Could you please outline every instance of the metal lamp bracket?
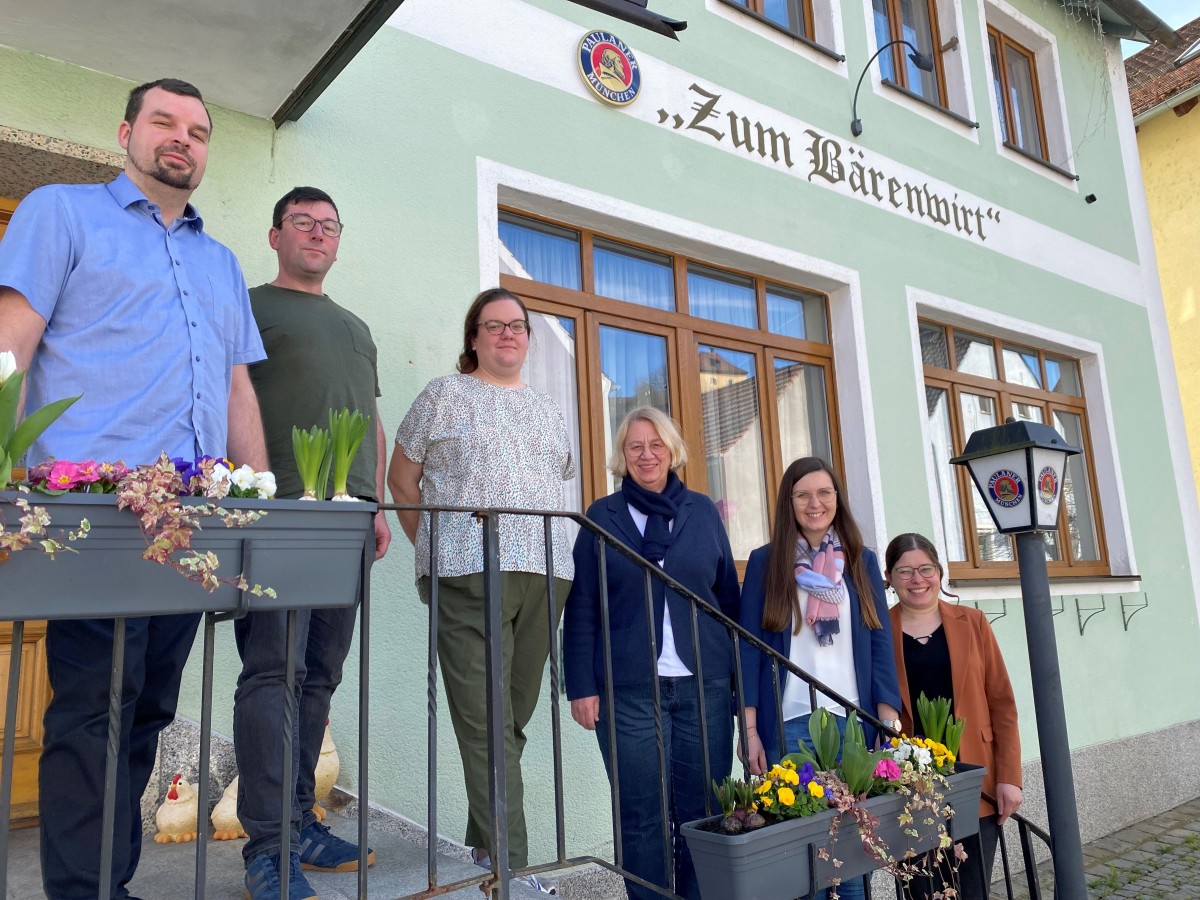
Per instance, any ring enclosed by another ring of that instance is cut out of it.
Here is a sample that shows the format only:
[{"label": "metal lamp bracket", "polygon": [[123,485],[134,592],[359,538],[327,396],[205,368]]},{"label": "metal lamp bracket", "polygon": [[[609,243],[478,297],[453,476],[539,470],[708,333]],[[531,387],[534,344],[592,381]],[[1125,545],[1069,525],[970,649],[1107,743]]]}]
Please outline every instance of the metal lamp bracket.
[{"label": "metal lamp bracket", "polygon": [[1124,629],[1128,633],[1130,621],[1136,613],[1148,607],[1148,593],[1142,592],[1143,602],[1139,605],[1135,605],[1131,603],[1127,604],[1124,595],[1119,595]]},{"label": "metal lamp bracket", "polygon": [[1052,607],[1052,615],[1057,615],[1065,611],[1065,597],[1061,595],[1058,598],[1058,604],[1057,608]]},{"label": "metal lamp bracket", "polygon": [[992,610],[983,610],[979,601],[975,601],[974,605],[976,609],[983,611],[988,620],[989,624],[991,624],[1007,615],[1007,599],[1000,598],[1001,607],[999,613]]}]

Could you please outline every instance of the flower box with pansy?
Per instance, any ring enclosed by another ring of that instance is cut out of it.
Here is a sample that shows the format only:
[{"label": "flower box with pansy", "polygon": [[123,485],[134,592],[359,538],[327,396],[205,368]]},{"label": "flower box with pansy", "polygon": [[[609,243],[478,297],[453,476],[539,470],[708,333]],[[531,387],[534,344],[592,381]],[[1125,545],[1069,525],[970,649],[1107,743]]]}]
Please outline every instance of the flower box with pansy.
[{"label": "flower box with pansy", "polygon": [[[955,763],[954,754],[942,743],[924,738],[897,738],[869,751],[855,716],[848,718],[844,740],[832,716],[820,709],[809,720],[814,749],[799,748],[759,776],[714,785],[724,815],[685,824],[682,829],[694,861],[702,897],[736,900],[741,897],[786,900],[826,887],[835,898],[839,884],[882,867],[903,883],[930,871],[929,851],[934,851],[933,865],[949,858],[953,842],[978,830],[977,807],[984,770]],[[967,811],[960,819],[953,816],[955,809]]]}]

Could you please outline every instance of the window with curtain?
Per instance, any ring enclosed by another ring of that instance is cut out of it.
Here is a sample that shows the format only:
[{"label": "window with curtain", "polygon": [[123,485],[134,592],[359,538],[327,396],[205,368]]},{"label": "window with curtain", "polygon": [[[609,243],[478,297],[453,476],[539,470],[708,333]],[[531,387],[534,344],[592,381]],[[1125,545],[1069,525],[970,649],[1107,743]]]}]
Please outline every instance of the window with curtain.
[{"label": "window with curtain", "polygon": [[972,431],[997,426],[1009,418],[1052,425],[1069,443],[1084,451],[1069,459],[1063,481],[1063,499],[1057,531],[1042,534],[1050,575],[1092,575],[1109,573],[1103,540],[1099,506],[1091,473],[1094,468],[1087,425],[1087,411],[1078,359],[922,319],[918,324],[925,383],[925,407],[939,510],[951,574],[955,578],[1016,576],[1017,572],[1013,540],[997,531],[983,501],[964,468],[949,463],[961,451]]},{"label": "window with curtain", "polygon": [[910,48],[898,43],[880,55],[879,62],[883,78],[937,105],[948,108],[942,52],[936,0],[872,0],[873,21],[876,37],[877,47],[882,47],[890,41],[904,40],[935,62],[933,72],[926,72],[918,68],[909,57]]},{"label": "window with curtain", "polygon": [[784,468],[800,456],[817,455],[841,470],[839,445],[833,413],[833,364],[826,296],[801,286],[774,282],[752,272],[731,270],[700,260],[503,209],[499,217],[501,283],[526,301],[535,328],[525,380],[553,395],[577,433],[582,508],[619,486],[607,468],[617,426],[631,408],[649,405],[667,412],[679,422],[691,457],[682,475],[688,486],[714,499],[739,560],[767,541],[777,487]]},{"label": "window with curtain", "polygon": [[723,0],[726,4],[743,9],[779,28],[794,35],[798,35],[811,41],[815,40],[814,12],[812,0]]},{"label": "window with curtain", "polygon": [[998,29],[989,25],[988,34],[994,96],[1005,143],[1037,158],[1048,160],[1043,112],[1037,75],[1036,57],[1033,52],[1015,41]]}]

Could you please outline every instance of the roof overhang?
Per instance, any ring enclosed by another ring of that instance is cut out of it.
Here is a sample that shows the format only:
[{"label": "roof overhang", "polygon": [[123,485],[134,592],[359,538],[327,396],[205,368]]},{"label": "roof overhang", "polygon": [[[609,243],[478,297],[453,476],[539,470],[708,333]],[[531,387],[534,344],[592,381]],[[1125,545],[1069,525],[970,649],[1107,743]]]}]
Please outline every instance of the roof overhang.
[{"label": "roof overhang", "polygon": [[631,23],[667,37],[678,40],[676,32],[684,30],[687,26],[686,21],[675,20],[656,13],[648,9],[648,0],[569,0],[571,2]]},{"label": "roof overhang", "polygon": [[1098,17],[1104,33],[1122,39],[1149,44],[1158,41],[1170,48],[1182,47],[1183,41],[1173,29],[1152,11],[1138,0],[1060,0],[1061,4],[1070,11],[1076,11],[1090,19],[1094,14]]},{"label": "roof overhang", "polygon": [[277,125],[298,119],[400,5],[404,0],[203,0],[108,0],[83,4],[76,0],[0,0],[0,44],[140,83],[173,76],[194,83],[212,104],[272,120]]}]

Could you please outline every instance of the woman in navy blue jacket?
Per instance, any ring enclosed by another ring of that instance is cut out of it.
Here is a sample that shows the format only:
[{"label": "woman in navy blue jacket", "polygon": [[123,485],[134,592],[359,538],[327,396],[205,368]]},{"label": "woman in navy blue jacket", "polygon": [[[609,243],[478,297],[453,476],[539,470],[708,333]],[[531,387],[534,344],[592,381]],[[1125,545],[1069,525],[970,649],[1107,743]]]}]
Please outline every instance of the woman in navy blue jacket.
[{"label": "woman in navy blue jacket", "polygon": [[[807,457],[794,461],[784,473],[778,494],[771,543],[751,552],[742,593],[740,624],[819,681],[898,731],[901,703],[884,587],[876,555],[863,546],[861,532],[843,499],[838,477],[822,459]],[[742,649],[746,719],[745,751],[751,773],[758,774],[802,741],[811,747],[807,724],[812,708],[807,683],[780,667],[781,704],[776,701],[772,664],[758,650]],[[861,879],[838,888],[841,898],[863,897]],[[816,704],[831,709],[844,729],[844,709],[819,693]],[[874,744],[875,728],[863,722],[868,744]],[[781,745],[779,719],[782,714],[784,741]]]},{"label": "woman in navy blue jacket", "polygon": [[[703,686],[695,678],[697,660],[688,601],[652,578],[655,659],[650,655],[644,571],[614,549],[605,549],[614,707],[612,722],[607,711],[598,558],[595,536],[584,529],[574,546],[575,578],[564,612],[564,669],[573,718],[585,729],[595,730],[610,782],[614,771],[609,732],[615,733],[623,868],[662,888],[671,886],[665,860],[673,860],[674,892],[685,898],[700,898],[689,853],[678,831],[680,823],[702,817],[711,787],[705,778],[704,747],[700,738],[700,694],[702,689],[710,777],[720,780],[732,769],[733,737],[731,706],[732,646],[726,629],[703,611],[697,617]],[[674,471],[686,463],[686,450],[676,422],[655,408],[643,407],[630,412],[618,429],[609,468],[622,479],[622,489],[592,504],[586,516],[730,618],[737,619],[739,592],[734,558],[716,507],[708,497],[687,489]],[[661,770],[656,743],[653,683],[658,678],[666,771]],[[662,801],[655,788],[666,774],[669,846],[663,844]],[[636,900],[661,896],[630,881],[627,894]]]}]

